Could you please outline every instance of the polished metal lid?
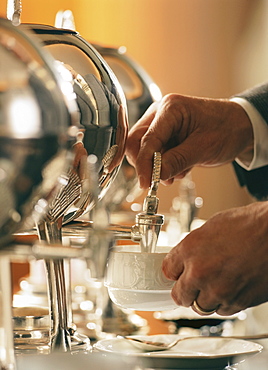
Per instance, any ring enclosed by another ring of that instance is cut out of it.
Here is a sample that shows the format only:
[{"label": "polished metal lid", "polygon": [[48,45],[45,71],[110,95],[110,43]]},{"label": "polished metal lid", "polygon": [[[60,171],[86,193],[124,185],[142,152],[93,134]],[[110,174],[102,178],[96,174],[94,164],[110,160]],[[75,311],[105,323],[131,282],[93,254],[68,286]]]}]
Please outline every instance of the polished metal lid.
[{"label": "polished metal lid", "polygon": [[[98,178],[98,199],[102,198],[117,175],[123,159],[128,129],[127,109],[125,96],[121,86],[111,69],[94,47],[79,35],[76,31],[56,28],[51,26],[41,25],[26,24],[19,26],[31,30],[39,40],[43,43],[45,51],[50,53],[54,59],[61,63],[71,72],[73,79],[73,85],[79,109],[81,137],[78,141],[87,156],[95,155],[97,159],[95,168]],[[65,209],[64,223],[77,218],[93,208],[96,198],[93,194],[94,190],[87,187],[86,181],[91,182],[91,174],[86,172],[88,168],[81,172],[76,166],[75,170],[79,177],[76,188],[80,178],[81,186],[80,193],[69,207]]]},{"label": "polished metal lid", "polygon": [[37,219],[43,216],[49,204],[58,185],[58,177],[66,165],[66,157],[75,133],[74,126],[77,122],[77,110],[72,87],[69,82],[62,79],[53,60],[28,34],[5,19],[0,19],[0,210],[0,245],[5,245],[12,234],[22,227],[31,227]]}]

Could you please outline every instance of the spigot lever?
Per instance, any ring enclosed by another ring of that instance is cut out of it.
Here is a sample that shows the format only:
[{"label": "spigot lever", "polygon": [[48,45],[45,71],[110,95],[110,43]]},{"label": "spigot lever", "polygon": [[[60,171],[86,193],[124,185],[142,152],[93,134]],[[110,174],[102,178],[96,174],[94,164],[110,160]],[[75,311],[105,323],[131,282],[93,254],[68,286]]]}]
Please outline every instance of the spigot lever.
[{"label": "spigot lever", "polygon": [[155,251],[156,246],[161,227],[164,222],[164,216],[157,213],[158,206],[159,200],[156,195],[158,187],[160,181],[161,161],[161,153],[155,151],[154,156],[153,170],[152,177],[151,186],[147,195],[144,201],[143,208],[143,212],[136,215],[136,223],[132,229],[132,239],[140,242],[141,251],[151,253]]},{"label": "spigot lever", "polygon": [[149,190],[148,196],[156,196],[156,195],[160,181],[161,167],[161,153],[159,152],[155,152],[154,155],[153,169],[152,176],[151,186]]},{"label": "spigot lever", "polygon": [[144,201],[143,208],[143,212],[144,212],[149,215],[152,215],[157,213],[158,206],[159,202],[159,200],[156,196],[157,191],[160,180],[161,164],[161,153],[155,151],[154,156],[153,168],[151,186],[147,195]]}]

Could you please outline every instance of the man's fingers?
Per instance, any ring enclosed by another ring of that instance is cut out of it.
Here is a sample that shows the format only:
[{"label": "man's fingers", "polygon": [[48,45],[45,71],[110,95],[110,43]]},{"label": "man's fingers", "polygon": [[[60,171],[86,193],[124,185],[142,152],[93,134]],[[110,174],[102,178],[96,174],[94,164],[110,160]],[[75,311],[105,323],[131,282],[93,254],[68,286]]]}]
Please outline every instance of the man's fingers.
[{"label": "man's fingers", "polygon": [[177,280],[182,273],[184,269],[182,258],[181,259],[179,245],[178,245],[172,249],[167,255],[163,261],[162,268],[163,272],[169,280]]}]

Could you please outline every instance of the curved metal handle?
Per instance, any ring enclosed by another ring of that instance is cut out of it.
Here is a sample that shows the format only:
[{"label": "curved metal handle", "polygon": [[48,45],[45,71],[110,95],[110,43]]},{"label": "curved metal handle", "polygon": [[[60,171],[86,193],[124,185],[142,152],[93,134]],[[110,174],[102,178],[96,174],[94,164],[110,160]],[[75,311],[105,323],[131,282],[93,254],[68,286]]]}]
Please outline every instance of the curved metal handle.
[{"label": "curved metal handle", "polygon": [[154,195],[155,196],[160,182],[161,166],[161,153],[159,152],[155,152],[154,155],[153,168],[151,185],[148,196],[149,194],[150,196]]},{"label": "curved metal handle", "polygon": [[132,236],[134,236],[135,240],[140,240],[140,244],[142,252],[148,252],[150,253],[155,251],[157,241],[160,230],[162,225],[164,221],[164,216],[157,214],[159,200],[156,195],[160,181],[161,163],[161,153],[155,151],[154,155],[153,168],[151,186],[147,195],[144,201],[143,208],[143,212],[136,215],[136,224],[132,230],[133,231]]},{"label": "curved metal handle", "polygon": [[159,201],[156,195],[160,181],[161,163],[161,153],[159,152],[155,152],[154,154],[153,167],[151,186],[147,195],[144,201],[143,208],[143,212],[144,212],[149,215],[153,215],[157,213],[158,205]]}]

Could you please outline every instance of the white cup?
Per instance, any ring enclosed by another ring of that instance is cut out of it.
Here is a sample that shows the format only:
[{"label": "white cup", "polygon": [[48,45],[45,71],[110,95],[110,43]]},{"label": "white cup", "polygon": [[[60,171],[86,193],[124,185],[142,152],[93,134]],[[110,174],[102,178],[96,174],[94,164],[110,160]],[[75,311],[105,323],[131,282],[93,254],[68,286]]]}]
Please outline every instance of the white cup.
[{"label": "white cup", "polygon": [[140,246],[132,245],[116,247],[110,254],[106,274],[105,285],[108,289],[109,295],[112,301],[117,305],[123,308],[146,311],[161,311],[174,309],[178,307],[171,297],[171,291],[174,281],[167,280],[162,271],[162,262],[171,247],[157,247],[157,253],[140,253]]}]

